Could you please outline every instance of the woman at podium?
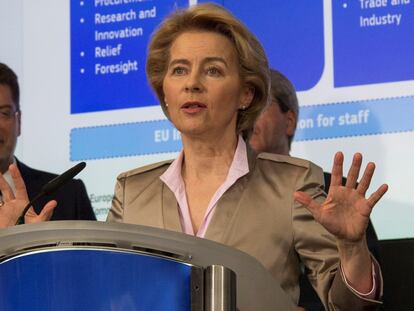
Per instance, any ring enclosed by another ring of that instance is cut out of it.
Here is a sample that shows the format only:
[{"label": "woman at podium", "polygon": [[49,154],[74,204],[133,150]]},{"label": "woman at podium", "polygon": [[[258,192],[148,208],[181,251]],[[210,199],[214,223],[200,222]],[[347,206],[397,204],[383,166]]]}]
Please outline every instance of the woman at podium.
[{"label": "woman at podium", "polygon": [[158,98],[165,115],[181,133],[183,149],[176,160],[157,163],[126,172],[118,176],[113,203],[107,221],[139,224],[177,231],[213,240],[239,249],[258,259],[280,283],[282,288],[297,302],[299,295],[298,281],[300,273],[300,262],[304,263],[310,279],[326,308],[330,310],[366,310],[380,305],[382,282],[379,267],[368,251],[365,234],[371,210],[388,188],[385,184],[366,198],[366,194],[374,171],[374,163],[368,164],[355,190],[363,158],[359,153],[354,156],[346,186],[341,186],[343,161],[342,153],[335,154],[330,192],[326,195],[323,190],[323,174],[320,168],[308,161],[274,154],[255,154],[246,143],[256,118],[269,101],[269,65],[264,50],[256,38],[242,23],[221,7],[207,3],[174,13],[165,20],[154,34],[149,45],[146,68],[148,79]]},{"label": "woman at podium", "polygon": [[118,177],[112,206],[107,221],[145,225],[184,233],[216,241],[241,250],[256,258],[280,284],[293,301],[298,302],[301,262],[305,265],[309,277],[327,310],[375,310],[381,303],[382,282],[380,268],[367,249],[365,233],[371,211],[388,187],[383,185],[370,195],[366,195],[374,170],[373,162],[367,165],[357,186],[362,160],[360,153],[355,155],[348,175],[346,187],[341,185],[343,161],[342,153],[335,154],[330,190],[327,195],[323,190],[323,174],[321,169],[309,161],[275,154],[255,154],[246,142],[252,131],[255,120],[269,100],[269,64],[262,46],[251,32],[238,20],[220,6],[205,3],[174,13],[164,20],[150,41],[146,67],[148,79],[158,98],[165,115],[181,133],[183,149],[175,160],[158,163],[125,172]]}]

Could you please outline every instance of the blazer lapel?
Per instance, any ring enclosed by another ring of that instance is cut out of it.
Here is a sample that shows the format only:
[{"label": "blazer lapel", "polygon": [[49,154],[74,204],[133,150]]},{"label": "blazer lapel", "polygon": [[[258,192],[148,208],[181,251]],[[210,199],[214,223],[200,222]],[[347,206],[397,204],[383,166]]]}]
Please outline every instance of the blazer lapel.
[{"label": "blazer lapel", "polygon": [[223,195],[220,199],[216,207],[213,215],[206,232],[205,238],[216,241],[216,242],[225,243],[227,235],[231,228],[233,221],[237,216],[237,211],[241,208],[243,201],[243,194],[254,167],[257,154],[247,145],[247,152],[249,169],[249,173],[236,181]]},{"label": "blazer lapel", "polygon": [[180,221],[177,203],[174,193],[162,182],[162,210],[164,226],[165,229],[174,231],[178,232],[182,232],[182,229]]},{"label": "blazer lapel", "polygon": [[224,243],[226,239],[227,234],[232,226],[233,219],[237,217],[237,212],[240,207],[242,201],[243,201],[242,197],[247,181],[247,175],[242,177],[233,185],[226,191],[220,199],[216,207],[206,232],[205,237],[206,238],[217,242]]}]

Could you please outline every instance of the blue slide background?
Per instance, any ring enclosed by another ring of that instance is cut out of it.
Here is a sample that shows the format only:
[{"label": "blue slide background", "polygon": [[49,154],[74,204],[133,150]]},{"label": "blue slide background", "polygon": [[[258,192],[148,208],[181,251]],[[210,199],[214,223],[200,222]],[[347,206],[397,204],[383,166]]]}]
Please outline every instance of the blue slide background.
[{"label": "blue slide background", "polygon": [[[149,35],[165,15],[174,8],[188,6],[188,1],[158,1],[154,0],[135,4],[95,8],[91,2],[83,7],[72,3],[71,25],[72,85],[71,113],[87,112],[157,105],[157,101],[149,87],[145,75],[144,66]],[[281,1],[262,0],[259,5],[254,1],[224,0],[215,2],[223,5],[243,21],[258,37],[264,46],[271,64],[291,79],[298,91],[310,90],[318,83],[324,68],[323,0],[309,2],[305,0]],[[406,10],[411,6],[397,6],[393,11],[404,11],[404,23],[398,27],[394,26],[366,29],[360,28],[358,23],[361,12],[356,3],[351,3],[345,7],[343,2],[334,1],[332,5],[333,14],[334,70],[335,86],[340,86],[409,79],[414,77],[414,40],[406,40],[414,34],[414,18],[408,19],[414,12]],[[295,141],[311,140],[410,131],[414,130],[410,118],[390,117],[388,112],[405,110],[405,116],[414,115],[413,97],[339,103],[321,105],[317,103],[301,108],[299,124]],[[181,142],[171,123],[165,119],[124,124],[113,124],[72,129],[70,137],[70,157],[71,161],[145,155],[180,151]],[[92,56],[96,42],[92,41],[94,29],[111,29],[131,26],[144,27],[145,36],[139,38],[112,40],[108,43],[114,45],[121,41],[125,47],[122,56],[109,58],[108,61],[132,59],[138,59],[140,68],[137,72],[99,76],[92,74],[96,59]],[[131,10],[149,9],[157,7],[157,18],[134,22],[106,25],[94,25],[91,21],[95,13],[116,13]],[[342,124],[338,121],[347,114],[357,114],[362,110],[369,111],[363,122],[347,122]],[[335,119],[328,127],[318,123],[318,115]],[[388,8],[362,12],[368,14],[390,12]],[[88,51],[85,57],[79,57],[79,50]],[[86,68],[86,73],[80,74],[80,67]],[[78,23],[81,17],[86,19],[85,23]]]},{"label": "blue slide background", "polygon": [[[410,80],[414,79],[414,1],[406,5],[392,6],[388,0],[388,6],[372,9],[360,9],[360,1],[348,1],[345,9],[342,1],[332,1],[334,65],[335,87],[351,86],[387,82]],[[390,14],[402,14],[400,25],[385,25],[370,27],[360,27],[360,17],[368,18],[384,16]]]},{"label": "blue slide background", "polygon": [[[232,13],[243,21],[255,34],[263,45],[268,55],[271,67],[276,68],[285,74],[294,84],[298,91],[304,91],[310,89],[316,85],[322,74],[324,66],[323,0],[292,0],[288,1],[280,0],[242,1],[236,0],[213,1],[229,9]],[[200,3],[212,1],[197,1]]]},{"label": "blue slide background", "polygon": [[[145,63],[147,47],[150,35],[163,18],[176,7],[182,7],[188,5],[188,1],[180,0],[153,0],[136,3],[111,6],[95,7],[94,1],[85,1],[82,7],[78,1],[70,1],[71,7],[71,113],[81,113],[156,105],[157,101],[147,82],[145,75]],[[95,24],[95,13],[106,14],[129,12],[132,8],[137,13],[141,10],[150,10],[156,6],[156,17],[138,20],[106,24]],[[138,71],[132,71],[127,74],[120,73],[103,75],[95,75],[95,63],[108,64],[116,64],[120,62],[128,62],[128,60],[138,62]],[[95,41],[95,31],[103,31],[120,30],[129,27],[136,28],[143,27],[143,36],[124,39],[117,39],[101,41]],[[95,58],[95,47],[103,47],[110,45],[115,47],[118,43],[122,44],[121,55],[103,58]],[[79,55],[83,51],[86,56]],[[84,24],[79,21],[84,18]],[[79,72],[83,68],[85,73]]]}]

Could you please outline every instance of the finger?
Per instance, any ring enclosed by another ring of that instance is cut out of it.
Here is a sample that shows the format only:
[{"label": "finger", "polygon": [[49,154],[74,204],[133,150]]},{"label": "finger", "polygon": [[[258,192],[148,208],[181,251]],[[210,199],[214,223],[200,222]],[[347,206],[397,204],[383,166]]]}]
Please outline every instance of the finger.
[{"label": "finger", "polygon": [[9,168],[10,173],[12,178],[15,185],[16,191],[15,195],[16,199],[19,199],[28,201],[28,197],[25,184],[19,170],[15,164],[11,164]]},{"label": "finger", "polygon": [[373,162],[369,162],[366,167],[363,175],[359,184],[358,183],[357,191],[364,196],[365,196],[368,189],[370,185],[375,169],[375,165]]},{"label": "finger", "polygon": [[30,218],[37,217],[37,213],[35,211],[32,206],[27,210],[27,211],[25,215],[25,221],[27,224],[26,217]]},{"label": "finger", "polygon": [[30,207],[27,211],[25,215],[25,216],[24,220],[25,224],[29,224],[39,222],[38,220],[38,216],[33,207]]},{"label": "finger", "polygon": [[39,221],[48,221],[52,217],[54,210],[57,205],[57,202],[54,200],[50,201],[43,207],[43,208],[40,214],[39,215]]},{"label": "finger", "polygon": [[0,176],[0,188],[3,201],[6,202],[10,200],[14,199],[14,194],[12,189],[1,173]]},{"label": "finger", "polygon": [[332,173],[331,182],[330,186],[338,186],[342,185],[343,169],[343,163],[344,157],[342,152],[337,152],[335,155],[332,169]]},{"label": "finger", "polygon": [[388,185],[384,184],[383,184],[373,193],[371,195],[368,200],[368,202],[371,208],[373,208],[375,205],[382,197],[387,191],[388,189]]},{"label": "finger", "polygon": [[362,154],[360,153],[355,153],[353,157],[352,163],[347,176],[346,187],[352,188],[353,189],[356,187],[362,162]]},{"label": "finger", "polygon": [[299,191],[296,191],[294,194],[294,199],[299,203],[305,206],[314,216],[317,219],[320,212],[320,204],[319,204],[310,197],[307,193]]},{"label": "finger", "polygon": [[46,221],[50,219],[53,213],[54,209],[57,205],[57,201],[53,200],[51,201],[50,201],[46,204],[38,215],[32,207],[27,211],[25,218],[25,223],[29,224],[32,223],[36,223]]}]

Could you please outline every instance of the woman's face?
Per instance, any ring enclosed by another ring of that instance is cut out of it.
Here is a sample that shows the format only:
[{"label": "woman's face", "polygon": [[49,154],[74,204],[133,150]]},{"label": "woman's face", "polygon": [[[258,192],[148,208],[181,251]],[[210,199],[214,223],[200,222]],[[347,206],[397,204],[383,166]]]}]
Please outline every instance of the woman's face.
[{"label": "woman's face", "polygon": [[228,135],[235,135],[238,109],[249,106],[253,96],[252,89],[242,83],[239,71],[237,55],[234,47],[230,40],[220,34],[212,32],[184,32],[176,38],[171,47],[169,64],[163,83],[163,89],[168,110],[171,121],[184,136],[195,136],[210,137]]}]

